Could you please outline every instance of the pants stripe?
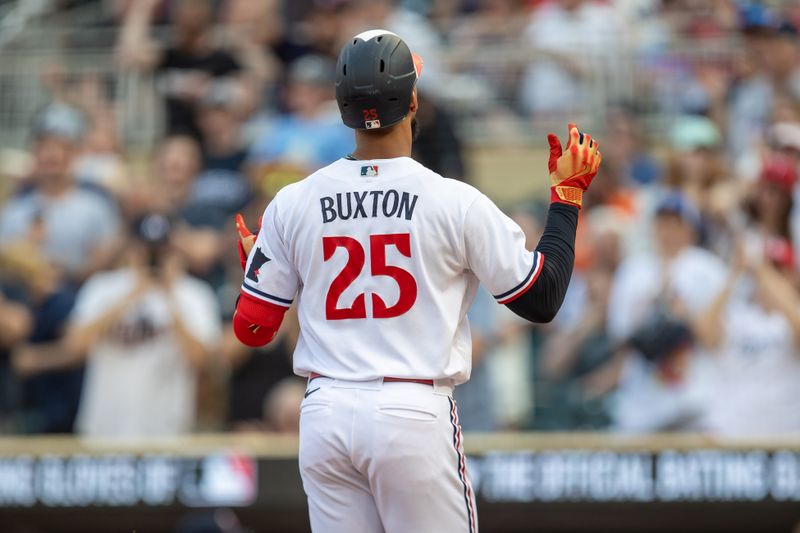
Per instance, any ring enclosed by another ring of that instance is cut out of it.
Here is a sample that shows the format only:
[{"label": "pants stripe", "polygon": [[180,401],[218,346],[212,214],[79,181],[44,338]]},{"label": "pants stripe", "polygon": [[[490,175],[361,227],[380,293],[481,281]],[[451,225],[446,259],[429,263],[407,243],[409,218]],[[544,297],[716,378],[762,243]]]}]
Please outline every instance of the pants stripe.
[{"label": "pants stripe", "polygon": [[451,407],[450,416],[450,420],[453,427],[453,443],[457,456],[458,461],[457,463],[458,475],[464,489],[464,496],[468,515],[469,533],[476,533],[475,518],[475,514],[473,506],[472,489],[466,471],[466,462],[463,450],[461,428],[458,419],[456,404],[454,399],[449,398]]}]

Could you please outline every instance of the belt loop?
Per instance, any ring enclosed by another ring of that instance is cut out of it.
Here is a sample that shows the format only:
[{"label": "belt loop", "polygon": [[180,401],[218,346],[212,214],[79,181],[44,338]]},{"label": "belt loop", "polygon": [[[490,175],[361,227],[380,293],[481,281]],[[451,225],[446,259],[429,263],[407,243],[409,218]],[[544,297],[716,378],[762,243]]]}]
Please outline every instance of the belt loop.
[{"label": "belt loop", "polygon": [[439,379],[434,381],[433,387],[434,393],[448,396],[452,395],[454,387],[451,379]]}]

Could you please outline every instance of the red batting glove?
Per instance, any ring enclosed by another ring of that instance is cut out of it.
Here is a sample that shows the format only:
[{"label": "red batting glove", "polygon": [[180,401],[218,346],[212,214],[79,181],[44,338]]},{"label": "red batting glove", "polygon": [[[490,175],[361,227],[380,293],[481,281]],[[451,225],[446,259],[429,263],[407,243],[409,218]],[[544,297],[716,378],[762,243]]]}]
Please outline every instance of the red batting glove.
[{"label": "red batting glove", "polygon": [[561,142],[555,134],[548,134],[548,140],[550,147],[550,155],[548,164],[551,180],[551,202],[557,202],[575,206],[579,208],[582,206],[582,195],[588,188],[599,168],[602,158],[598,148],[599,144],[587,134],[582,134],[574,123],[568,124],[569,138],[566,148],[566,152],[562,153]]},{"label": "red batting glove", "polygon": [[256,235],[251,232],[247,227],[241,214],[237,214],[235,217],[235,223],[239,239],[237,246],[241,266],[243,271],[245,270],[248,256],[254,245],[256,240]]}]

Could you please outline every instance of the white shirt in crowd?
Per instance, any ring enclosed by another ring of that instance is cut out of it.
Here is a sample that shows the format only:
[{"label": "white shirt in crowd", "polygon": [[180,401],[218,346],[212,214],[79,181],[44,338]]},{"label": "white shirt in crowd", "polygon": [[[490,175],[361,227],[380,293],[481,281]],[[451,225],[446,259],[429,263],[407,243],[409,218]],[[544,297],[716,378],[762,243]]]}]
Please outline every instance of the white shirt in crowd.
[{"label": "white shirt in crowd", "polygon": [[765,310],[753,301],[743,283],[733,297],[725,314],[723,343],[716,355],[715,384],[707,420],[708,429],[716,433],[730,435],[761,435],[800,431],[800,351],[788,322],[782,314]]},{"label": "white shirt in crowd", "polygon": [[[77,423],[78,432],[87,436],[123,438],[176,435],[188,432],[193,428],[195,412],[196,376],[174,333],[167,294],[161,289],[153,289],[132,305],[119,322],[98,342],[90,348]],[[218,305],[212,291],[202,281],[184,275],[175,282],[172,296],[185,326],[194,337],[209,347],[214,346],[221,334]],[[72,323],[78,325],[91,323],[125,299],[135,288],[138,278],[132,269],[98,273],[89,279],[80,291],[71,319]]]},{"label": "white shirt in crowd", "polygon": [[[651,314],[662,291],[682,302],[688,312],[695,316],[705,310],[723,287],[726,277],[726,268],[722,261],[708,251],[695,247],[688,247],[666,266],[656,254],[643,254],[629,258],[621,264],[615,276],[609,301],[608,326],[611,337],[620,342],[626,340]],[[711,392],[710,370],[708,362],[703,357],[691,356],[683,381],[679,383],[665,383],[659,378],[654,366],[636,355],[627,359],[616,395],[613,413],[615,427],[622,431],[651,431],[677,426],[687,429],[698,427]]]}]

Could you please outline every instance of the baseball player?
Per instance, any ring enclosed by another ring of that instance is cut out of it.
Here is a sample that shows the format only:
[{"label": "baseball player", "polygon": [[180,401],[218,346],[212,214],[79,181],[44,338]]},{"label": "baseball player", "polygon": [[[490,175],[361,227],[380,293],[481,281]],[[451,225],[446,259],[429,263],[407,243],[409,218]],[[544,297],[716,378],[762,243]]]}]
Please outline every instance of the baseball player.
[{"label": "baseball player", "polygon": [[250,346],[264,345],[273,338],[287,309],[296,299],[301,331],[294,357],[294,371],[309,380],[301,408],[299,462],[314,532],[477,532],[475,497],[467,474],[458,414],[451,390],[471,376],[471,344],[467,313],[479,283],[483,283],[499,302],[532,322],[550,322],[563,301],[572,270],[575,233],[582,197],[602,161],[595,142],[571,124],[565,153],[557,136],[550,134],[551,203],[544,233],[535,251],[526,250],[524,232],[479,191],[466,184],[441,177],[410,158],[418,104],[416,85],[423,63],[396,34],[375,29],[355,36],[342,49],[337,65],[336,94],[343,122],[355,131],[356,151],[300,181],[282,189],[266,208],[257,238],[237,219],[243,252],[249,252],[233,326],[238,339]]}]

